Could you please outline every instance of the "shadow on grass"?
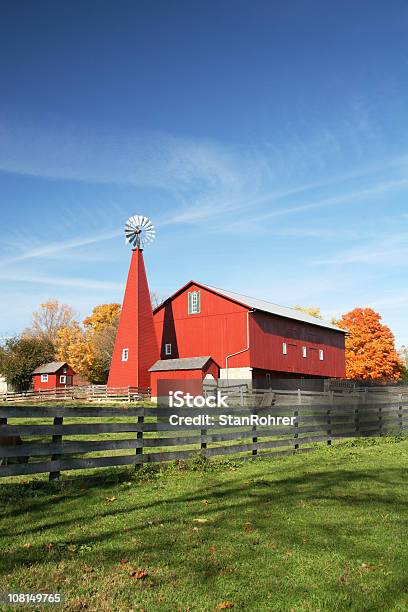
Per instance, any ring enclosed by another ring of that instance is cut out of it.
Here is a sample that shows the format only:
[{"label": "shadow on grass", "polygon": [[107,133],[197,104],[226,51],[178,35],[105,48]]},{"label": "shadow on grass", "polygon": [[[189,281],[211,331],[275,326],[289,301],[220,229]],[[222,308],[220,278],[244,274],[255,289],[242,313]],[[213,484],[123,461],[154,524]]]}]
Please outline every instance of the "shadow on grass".
[{"label": "shadow on grass", "polygon": [[[178,472],[172,472],[150,482],[133,481],[126,493],[132,498],[123,500],[124,508],[114,504],[100,505],[105,495],[129,477],[128,471],[119,476],[83,479],[79,482],[50,484],[43,482],[32,484],[27,494],[9,502],[10,512],[3,511],[0,517],[22,517],[28,513],[36,515],[29,525],[19,524],[13,529],[13,536],[31,536],[36,533],[43,533],[51,543],[65,539],[78,549],[84,548],[86,563],[108,567],[131,555],[153,560],[171,557],[174,572],[182,572],[188,556],[188,572],[197,583],[214,580],[214,576],[224,572],[232,572],[231,580],[243,580],[238,568],[259,556],[276,560],[282,572],[292,562],[290,556],[304,552],[317,558],[328,554],[356,566],[364,560],[378,567],[383,563],[383,551],[377,540],[382,539],[386,547],[387,521],[394,527],[398,521],[403,532],[401,518],[406,509],[406,503],[401,494],[406,486],[406,470],[400,467],[375,468],[354,466],[347,469],[331,465],[325,469],[323,456],[316,456],[303,465],[260,460],[260,478],[238,470],[233,474],[207,471],[179,474],[186,482],[188,493],[176,494],[171,485]],[[16,568],[46,565],[52,560],[59,561],[67,553],[54,548],[46,552],[42,543],[29,549],[17,549],[1,561],[0,575],[9,574]],[[389,603],[397,600],[406,584],[397,575],[389,575],[384,581],[382,596]],[[226,543],[221,560],[215,555],[201,555],[202,545],[215,541]],[[45,504],[50,508],[61,507],[62,517],[46,516]],[[340,587],[347,592],[347,584],[331,583],[326,586],[334,596]],[[70,536],[70,532],[81,523],[81,535]],[[234,548],[227,546],[233,540],[239,545],[239,559]],[[15,491],[17,485],[5,485],[4,493]],[[302,588],[294,583],[290,588],[300,596]],[[109,555],[101,554],[101,548],[109,542]],[[165,493],[165,497],[155,499],[154,492]],[[373,539],[373,529],[378,529],[381,535]],[[373,595],[372,606],[360,609],[376,609]],[[141,501],[134,501],[139,492]],[[193,523],[198,516],[202,523]],[[113,528],[112,518],[117,519]]]}]

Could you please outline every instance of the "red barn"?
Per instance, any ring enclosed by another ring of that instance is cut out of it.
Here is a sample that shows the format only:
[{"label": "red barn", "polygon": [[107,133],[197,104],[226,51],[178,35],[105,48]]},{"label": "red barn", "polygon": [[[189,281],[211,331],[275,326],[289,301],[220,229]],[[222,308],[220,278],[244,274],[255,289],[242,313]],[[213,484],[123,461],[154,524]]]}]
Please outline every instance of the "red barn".
[{"label": "red barn", "polygon": [[34,389],[39,390],[60,387],[73,386],[73,378],[75,373],[71,367],[65,362],[52,362],[50,363],[44,364],[38,367],[32,372]]},{"label": "red barn", "polygon": [[185,380],[183,379],[202,381],[206,378],[218,379],[219,373],[219,367],[209,355],[204,357],[198,357],[175,359],[167,359],[159,360],[150,368],[151,392],[152,397],[157,397],[158,381],[171,380]]},{"label": "red barn", "polygon": [[211,356],[212,360],[220,366],[219,378],[240,379],[251,379],[256,386],[267,386],[272,378],[340,378],[345,376],[345,331],[333,325],[298,310],[277,305],[272,303],[190,281],[154,310],[154,326],[161,360],[185,359],[205,355]]},{"label": "red barn", "polygon": [[[121,315],[114,348],[107,387],[141,387],[156,386],[158,379],[204,379],[206,364],[211,363],[211,374],[214,378],[251,380],[255,387],[268,387],[273,379],[312,379],[341,378],[345,376],[345,331],[335,326],[301,311],[191,281],[167,299],[152,312],[142,249],[138,246],[133,249]],[[188,367],[192,359],[206,362],[196,367]],[[47,373],[36,369],[36,374]]]}]

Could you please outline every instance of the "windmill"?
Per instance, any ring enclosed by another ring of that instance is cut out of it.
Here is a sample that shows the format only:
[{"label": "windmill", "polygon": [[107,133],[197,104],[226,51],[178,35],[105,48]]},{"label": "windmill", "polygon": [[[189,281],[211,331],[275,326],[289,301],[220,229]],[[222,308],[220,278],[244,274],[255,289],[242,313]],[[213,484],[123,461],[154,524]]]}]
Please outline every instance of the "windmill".
[{"label": "windmill", "polygon": [[150,387],[150,375],[148,370],[159,358],[159,352],[154,327],[152,309],[142,250],[152,243],[155,237],[155,229],[153,223],[144,215],[133,215],[126,221],[124,230],[126,242],[132,247],[132,254],[123,302],[108,379],[108,387],[114,388],[133,387]]},{"label": "windmill", "polygon": [[140,215],[130,216],[125,225],[125,240],[134,248],[142,249],[152,243],[155,237],[155,227],[147,217]]}]

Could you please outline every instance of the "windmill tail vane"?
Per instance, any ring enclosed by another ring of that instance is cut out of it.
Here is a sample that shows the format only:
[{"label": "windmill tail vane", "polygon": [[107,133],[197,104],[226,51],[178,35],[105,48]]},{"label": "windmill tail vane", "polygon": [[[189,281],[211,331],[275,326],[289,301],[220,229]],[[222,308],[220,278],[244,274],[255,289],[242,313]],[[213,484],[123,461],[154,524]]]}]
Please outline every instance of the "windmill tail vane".
[{"label": "windmill tail vane", "polygon": [[125,241],[132,246],[132,249],[142,249],[152,243],[155,237],[155,227],[147,217],[140,215],[134,215],[128,219],[125,225]]}]

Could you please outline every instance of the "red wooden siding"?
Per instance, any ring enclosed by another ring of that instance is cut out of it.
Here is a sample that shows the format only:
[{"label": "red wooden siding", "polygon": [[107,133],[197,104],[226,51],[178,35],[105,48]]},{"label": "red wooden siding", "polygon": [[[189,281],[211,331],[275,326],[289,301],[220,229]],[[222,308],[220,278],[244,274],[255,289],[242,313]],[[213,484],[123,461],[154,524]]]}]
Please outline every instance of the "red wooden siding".
[{"label": "red wooden siding", "polygon": [[[244,349],[247,345],[247,312],[251,309],[192,282],[181,290],[154,312],[155,331],[161,359],[191,357],[209,354],[223,369],[226,365],[226,356]],[[228,358],[228,368],[247,367],[274,372],[296,373],[302,376],[345,377],[344,348],[344,333],[333,330],[259,311],[249,314],[249,332],[250,350]],[[198,289],[201,294],[201,313],[188,315],[188,293]],[[165,355],[165,343],[172,343],[172,355]],[[287,355],[282,354],[282,342],[287,342]],[[307,346],[307,358],[302,357],[302,346]],[[324,360],[319,360],[319,348],[324,350]]]},{"label": "red wooden siding", "polygon": [[[52,374],[48,374],[48,382],[41,382],[41,374],[37,374],[33,375],[33,382],[34,390],[55,388],[60,387],[72,386],[74,373],[73,369],[69,366],[64,366],[56,373]],[[60,378],[61,374],[67,376],[67,383],[61,383]],[[63,371],[66,367],[66,373]]]},{"label": "red wooden siding", "polygon": [[[148,370],[158,358],[158,351],[153,323],[152,308],[142,252],[139,248],[132,252],[124,299],[111,364],[108,381],[108,387],[124,387],[128,386],[141,387],[150,387],[150,375]],[[128,361],[122,361],[122,350],[128,348]]]},{"label": "red wooden siding", "polygon": [[[203,355],[210,355],[221,368],[225,368],[225,359],[226,355],[242,350],[246,345],[247,308],[201,287],[193,284],[165,304],[154,313],[154,320],[157,340],[160,351],[160,359],[192,357]],[[201,313],[188,315],[188,292],[199,290],[201,294]],[[247,352],[229,359],[229,367],[242,367],[249,366],[249,353]],[[165,355],[165,343],[172,343],[172,355]]]},{"label": "red wooden siding", "polygon": [[[214,379],[218,379],[219,375],[219,369],[216,363],[211,360],[201,369],[179,370],[160,371],[152,372],[150,373],[151,387],[151,393],[153,397],[157,397],[157,389],[158,381],[163,380],[178,380],[182,381],[189,380],[197,380],[202,381],[207,374],[213,375]],[[195,392],[197,392],[197,388],[195,388]]]},{"label": "red wooden siding", "polygon": [[[344,340],[344,334],[327,328],[323,328],[294,320],[287,319],[263,312],[255,312],[250,315],[251,361],[251,367],[268,370],[297,373],[305,375],[315,375],[327,377],[345,377]],[[307,346],[307,358],[302,356],[302,346]],[[287,355],[283,354],[282,345],[285,341],[287,345]],[[319,360],[319,349],[323,349],[324,355],[323,361]]]}]

